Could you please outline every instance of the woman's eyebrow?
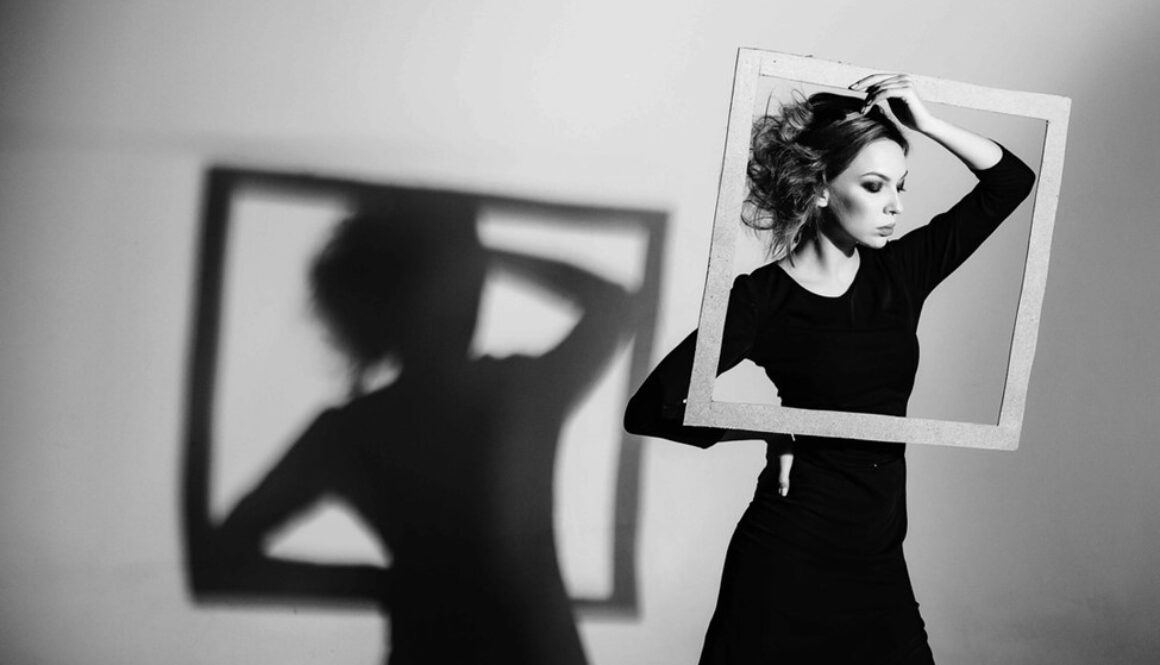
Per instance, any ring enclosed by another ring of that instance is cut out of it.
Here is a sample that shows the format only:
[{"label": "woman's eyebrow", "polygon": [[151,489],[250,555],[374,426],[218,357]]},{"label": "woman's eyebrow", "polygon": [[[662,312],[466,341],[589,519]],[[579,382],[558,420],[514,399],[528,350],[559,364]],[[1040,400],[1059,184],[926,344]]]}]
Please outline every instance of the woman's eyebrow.
[{"label": "woman's eyebrow", "polygon": [[[892,180],[890,177],[880,172],[874,171],[863,173],[863,177],[870,176],[876,176],[888,182]],[[899,180],[903,180],[907,177],[909,172],[908,171],[903,173]]]}]

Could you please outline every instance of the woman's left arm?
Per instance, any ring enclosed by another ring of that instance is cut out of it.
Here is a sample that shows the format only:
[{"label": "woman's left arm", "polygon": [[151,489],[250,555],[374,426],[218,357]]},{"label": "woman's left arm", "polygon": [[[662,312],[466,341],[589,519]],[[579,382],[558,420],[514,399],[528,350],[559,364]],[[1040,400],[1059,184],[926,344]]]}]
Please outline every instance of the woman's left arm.
[{"label": "woman's left arm", "polygon": [[1002,154],[1000,146],[992,140],[969,131],[935,116],[928,110],[917,92],[911,79],[906,74],[876,74],[864,78],[851,85],[850,89],[866,93],[867,97],[863,109],[863,113],[878,103],[887,106],[893,115],[907,127],[930,138],[948,150],[973,170],[980,171],[990,168],[1000,161]]},{"label": "woman's left arm", "polygon": [[1035,173],[1015,156],[993,141],[933,116],[922,101],[908,76],[881,74],[864,78],[849,87],[867,93],[864,110],[876,105],[885,105],[901,123],[939,143],[963,162],[979,180],[975,188],[952,207],[888,245],[895,263],[920,300],[965,261],[1032,191]]}]

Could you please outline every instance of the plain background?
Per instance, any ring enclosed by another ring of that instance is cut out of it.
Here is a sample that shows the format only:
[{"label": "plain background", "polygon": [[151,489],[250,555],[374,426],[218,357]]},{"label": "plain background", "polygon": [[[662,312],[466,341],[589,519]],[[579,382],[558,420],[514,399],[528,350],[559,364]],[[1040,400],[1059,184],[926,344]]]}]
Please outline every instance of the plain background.
[{"label": "plain background", "polygon": [[[999,87],[1067,95],[1074,101],[1062,197],[1021,450],[1013,454],[931,448],[910,450],[911,570],[939,663],[1146,663],[1160,651],[1160,486],[1160,356],[1154,332],[1160,324],[1158,202],[1158,8],[1145,0],[981,2],[562,2],[346,2],[5,2],[0,10],[0,533],[0,661],[7,663],[370,663],[380,652],[382,620],[370,614],[195,608],[185,594],[179,566],[177,479],[199,184],[206,164],[226,160],[378,174],[382,179],[667,209],[671,219],[658,354],[696,325],[736,47],[753,46]],[[726,542],[760,468],[762,450],[751,443],[706,451],[655,441],[646,449],[640,543],[641,615],[636,619],[580,618],[589,656],[596,665],[693,663],[711,610]]]}]

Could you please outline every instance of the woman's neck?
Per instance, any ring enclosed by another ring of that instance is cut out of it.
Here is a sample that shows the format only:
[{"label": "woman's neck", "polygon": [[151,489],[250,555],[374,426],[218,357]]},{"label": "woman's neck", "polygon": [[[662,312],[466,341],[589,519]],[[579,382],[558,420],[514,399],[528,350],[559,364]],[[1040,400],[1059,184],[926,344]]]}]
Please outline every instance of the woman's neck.
[{"label": "woman's neck", "polygon": [[824,233],[817,233],[799,244],[789,256],[781,261],[782,267],[793,274],[809,281],[821,284],[839,284],[848,283],[860,264],[860,257],[853,242],[841,246]]}]

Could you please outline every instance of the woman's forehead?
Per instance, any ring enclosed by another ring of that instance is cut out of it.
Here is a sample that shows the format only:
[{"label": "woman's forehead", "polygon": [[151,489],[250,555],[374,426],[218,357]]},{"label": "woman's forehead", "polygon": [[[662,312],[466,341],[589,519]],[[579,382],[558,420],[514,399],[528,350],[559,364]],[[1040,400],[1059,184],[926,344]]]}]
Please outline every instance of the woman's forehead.
[{"label": "woman's forehead", "polygon": [[907,171],[906,155],[901,146],[893,140],[881,139],[872,142],[864,147],[855,157],[845,171],[838,176],[860,177],[868,173],[876,173],[893,180],[900,179],[906,175]]}]

